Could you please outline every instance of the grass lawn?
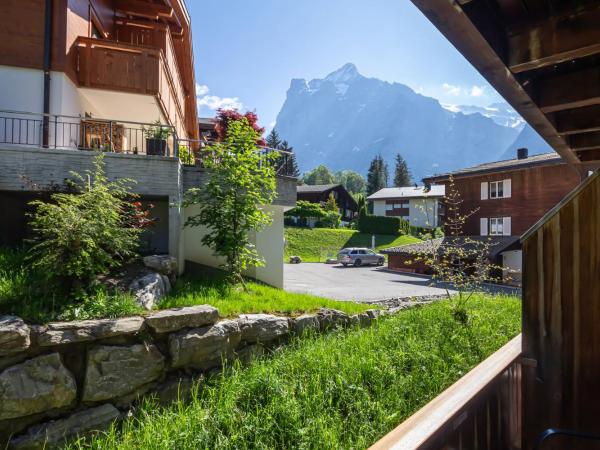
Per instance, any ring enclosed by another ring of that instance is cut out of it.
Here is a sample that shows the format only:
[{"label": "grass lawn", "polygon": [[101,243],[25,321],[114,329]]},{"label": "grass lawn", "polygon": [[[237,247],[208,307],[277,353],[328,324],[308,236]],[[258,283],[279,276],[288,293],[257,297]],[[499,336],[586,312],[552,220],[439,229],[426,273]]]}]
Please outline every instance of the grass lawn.
[{"label": "grass lawn", "polygon": [[[285,258],[287,261],[290,256],[299,256],[306,262],[323,262],[329,257],[336,257],[339,250],[346,247],[371,247],[371,234],[361,233],[355,230],[341,229],[333,229],[317,228],[313,229],[294,227],[285,227],[285,237],[287,244],[285,252]],[[377,251],[385,248],[415,243],[421,241],[419,239],[409,235],[400,236],[375,234]]]},{"label": "grass lawn", "polygon": [[[67,299],[59,294],[43,289],[33,273],[27,270],[27,264],[24,251],[0,248],[0,314],[13,314],[33,323],[45,323],[50,321],[101,318],[143,314],[147,312],[137,305],[132,295],[126,293],[112,292],[104,288],[99,288],[84,298]],[[372,308],[366,305],[349,302],[341,302],[308,295],[291,293],[254,282],[247,282],[248,293],[238,289],[226,291],[223,282],[214,278],[184,278],[179,279],[172,293],[163,299],[160,309],[201,304],[210,304],[218,308],[222,317],[234,316],[242,313],[273,312],[296,314],[313,311],[323,307],[338,309],[351,315]]]},{"label": "grass lawn", "polygon": [[72,448],[115,449],[268,449],[366,448],[392,429],[518,333],[520,329],[520,302],[517,298],[481,296],[473,299],[470,305],[470,323],[466,326],[458,324],[451,316],[449,303],[441,302],[381,319],[378,325],[367,329],[343,331],[297,340],[270,358],[255,362],[246,369],[235,367],[230,374],[213,377],[198,385],[191,402],[163,409],[150,402],[146,403],[137,414],[118,427],[87,442],[75,443]]}]

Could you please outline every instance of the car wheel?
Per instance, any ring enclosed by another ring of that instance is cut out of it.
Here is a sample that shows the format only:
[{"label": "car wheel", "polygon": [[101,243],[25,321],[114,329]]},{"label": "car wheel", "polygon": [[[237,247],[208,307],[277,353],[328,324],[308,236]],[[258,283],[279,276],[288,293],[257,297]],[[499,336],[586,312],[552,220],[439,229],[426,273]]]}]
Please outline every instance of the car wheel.
[{"label": "car wheel", "polygon": [[346,267],[349,265],[346,263],[341,264],[344,266],[342,267]]},{"label": "car wheel", "polygon": [[357,267],[361,266],[362,262],[360,259],[358,259],[354,262],[354,266]]},{"label": "car wheel", "polygon": [[383,266],[385,262],[385,261],[386,260],[383,259],[379,260],[378,264],[379,266]]}]

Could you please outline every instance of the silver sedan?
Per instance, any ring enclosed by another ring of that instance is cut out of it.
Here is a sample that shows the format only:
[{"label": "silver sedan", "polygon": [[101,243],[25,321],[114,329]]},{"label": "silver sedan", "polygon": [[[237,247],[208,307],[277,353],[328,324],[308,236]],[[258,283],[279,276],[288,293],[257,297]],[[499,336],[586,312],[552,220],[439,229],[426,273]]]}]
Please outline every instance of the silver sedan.
[{"label": "silver sedan", "polygon": [[342,264],[345,267],[352,265],[356,267],[363,265],[372,264],[383,266],[385,262],[385,256],[366,248],[345,248],[340,251],[338,255],[338,263]]}]

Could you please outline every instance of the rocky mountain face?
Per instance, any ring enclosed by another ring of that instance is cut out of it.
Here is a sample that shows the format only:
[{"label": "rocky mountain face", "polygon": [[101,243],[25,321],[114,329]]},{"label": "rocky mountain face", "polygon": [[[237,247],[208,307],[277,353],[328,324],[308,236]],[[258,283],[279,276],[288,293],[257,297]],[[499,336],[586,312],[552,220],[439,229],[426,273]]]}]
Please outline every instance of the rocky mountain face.
[{"label": "rocky mountain face", "polygon": [[[353,64],[348,64],[324,78],[308,81],[301,79],[292,80],[285,102],[278,116],[275,129],[294,146],[301,171],[309,170],[323,163],[334,171],[349,169],[365,174],[373,156],[381,152],[392,174],[394,157],[399,151],[407,161],[415,179],[502,158],[518,142],[524,122],[510,106],[504,103],[491,105],[487,108],[442,105],[435,99],[418,94],[407,86],[362,76]],[[536,142],[530,142],[530,154],[544,152],[536,150]]]}]

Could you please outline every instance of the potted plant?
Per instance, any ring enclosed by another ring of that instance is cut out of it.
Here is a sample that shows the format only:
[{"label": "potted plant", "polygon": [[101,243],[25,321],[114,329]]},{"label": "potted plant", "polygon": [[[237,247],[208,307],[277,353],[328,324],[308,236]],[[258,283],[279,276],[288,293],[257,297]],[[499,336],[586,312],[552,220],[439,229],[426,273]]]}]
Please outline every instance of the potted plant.
[{"label": "potted plant", "polygon": [[170,129],[167,125],[162,125],[158,119],[150,128],[144,128],[144,132],[146,139],[146,151],[147,155],[151,155],[166,156],[167,152],[167,139],[170,135]]}]

